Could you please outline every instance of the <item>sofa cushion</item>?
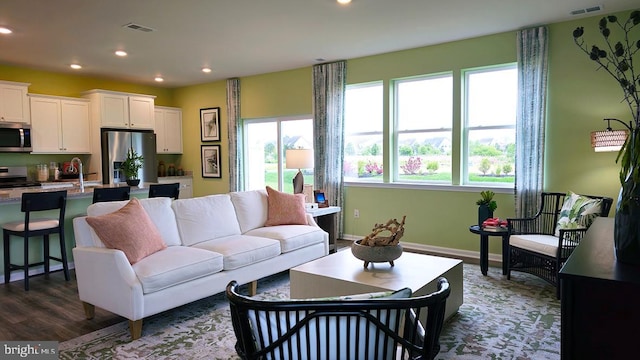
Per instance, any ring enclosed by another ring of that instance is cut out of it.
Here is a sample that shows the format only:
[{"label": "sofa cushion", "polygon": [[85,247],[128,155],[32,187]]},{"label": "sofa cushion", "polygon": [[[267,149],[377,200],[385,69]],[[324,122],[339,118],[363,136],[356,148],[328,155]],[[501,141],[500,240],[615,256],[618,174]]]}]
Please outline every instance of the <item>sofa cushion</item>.
[{"label": "sofa cushion", "polygon": [[267,219],[267,193],[263,190],[254,190],[250,191],[230,192],[231,200],[234,206],[238,222],[242,233],[246,233],[248,231],[259,227],[263,227]]},{"label": "sofa cushion", "polygon": [[117,249],[123,251],[131,265],[150,255],[167,247],[166,246],[160,234],[155,226],[140,203],[137,198],[134,198],[126,205],[114,212],[98,216],[88,216],[86,220],[88,224],[92,227],[100,239],[108,248]]},{"label": "sofa cushion", "polygon": [[509,245],[547,255],[551,257],[556,257],[559,239],[555,236],[550,235],[528,234],[523,235],[511,235],[509,238]]},{"label": "sofa cushion", "polygon": [[559,236],[559,230],[562,229],[588,228],[596,217],[601,213],[602,203],[602,199],[593,198],[580,195],[569,191],[566,196],[562,207],[559,216],[555,232],[555,236]]},{"label": "sofa cushion", "polygon": [[275,190],[268,186],[266,187],[267,195],[268,211],[265,226],[286,225],[306,225],[305,198],[304,194],[288,194]]},{"label": "sofa cushion", "polygon": [[242,235],[236,235],[198,243],[192,247],[196,248],[203,249],[223,254],[224,270],[231,270],[239,268],[272,258],[276,257],[281,253],[280,248],[280,243],[276,240],[258,237]]},{"label": "sofa cushion", "polygon": [[183,246],[170,247],[155,253],[141,260],[132,266],[136,274],[142,285],[145,294],[161,290],[182,283],[186,282],[218,272],[223,269],[223,258],[221,254],[215,252]]},{"label": "sofa cushion", "polygon": [[244,234],[247,235],[262,237],[277,240],[279,240],[282,253],[286,253],[292,251],[311,245],[318,243],[322,243],[324,240],[324,236],[319,236],[318,233],[324,231],[318,227],[306,225],[283,225],[281,226],[276,226],[257,228]]},{"label": "sofa cushion", "polygon": [[211,195],[202,197],[174,200],[171,205],[174,211],[182,244],[189,246],[205,241],[233,235],[237,235],[241,234],[234,207],[228,194],[221,194],[217,195]]},{"label": "sofa cushion", "polygon": [[[167,246],[173,246],[181,244],[174,213],[171,207],[171,198],[160,197],[156,198],[139,199],[140,203],[157,228]],[[87,209],[87,215],[92,216],[98,216],[113,212],[121,208],[129,202],[125,201],[98,202],[90,205]],[[96,246],[101,246],[101,244],[96,244]]]}]

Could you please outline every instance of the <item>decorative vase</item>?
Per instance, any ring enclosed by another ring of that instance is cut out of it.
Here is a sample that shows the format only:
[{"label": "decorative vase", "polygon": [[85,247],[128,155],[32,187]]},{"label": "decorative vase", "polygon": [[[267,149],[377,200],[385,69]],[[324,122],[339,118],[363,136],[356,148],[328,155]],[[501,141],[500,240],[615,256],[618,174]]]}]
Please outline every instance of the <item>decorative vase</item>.
[{"label": "decorative vase", "polygon": [[632,179],[628,178],[621,188],[616,207],[614,231],[614,244],[616,259],[621,262],[640,265],[640,220],[640,185],[634,183]]},{"label": "decorative vase", "polygon": [[375,246],[361,245],[361,239],[353,242],[351,247],[352,253],[357,259],[364,261],[364,268],[368,267],[369,263],[382,262],[389,262],[394,267],[394,261],[402,255],[403,248],[399,243],[395,245]]},{"label": "decorative vase", "polygon": [[489,218],[493,218],[493,212],[488,205],[484,204],[483,205],[479,205],[478,210],[478,226],[482,226],[482,224],[485,220]]},{"label": "decorative vase", "polygon": [[129,186],[138,186],[140,183],[140,179],[127,179],[126,182]]}]

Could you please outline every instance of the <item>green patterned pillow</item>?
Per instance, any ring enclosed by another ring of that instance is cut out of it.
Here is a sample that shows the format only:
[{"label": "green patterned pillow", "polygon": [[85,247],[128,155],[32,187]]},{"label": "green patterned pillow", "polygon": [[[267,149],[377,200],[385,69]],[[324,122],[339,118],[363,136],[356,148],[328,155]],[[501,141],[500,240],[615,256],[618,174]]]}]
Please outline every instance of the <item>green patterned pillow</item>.
[{"label": "green patterned pillow", "polygon": [[569,191],[566,196],[560,212],[555,232],[555,236],[559,236],[559,229],[567,229],[588,228],[596,217],[601,213],[602,199],[596,199],[579,195]]}]

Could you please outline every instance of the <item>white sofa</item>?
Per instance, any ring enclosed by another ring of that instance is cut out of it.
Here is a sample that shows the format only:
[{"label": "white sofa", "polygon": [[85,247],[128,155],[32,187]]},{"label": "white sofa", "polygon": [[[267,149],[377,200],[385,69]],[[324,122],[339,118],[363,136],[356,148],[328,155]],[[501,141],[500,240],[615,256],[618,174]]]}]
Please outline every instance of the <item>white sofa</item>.
[{"label": "white sofa", "polygon": [[[140,203],[159,231],[167,247],[131,265],[123,251],[106,248],[84,217],[75,218],[73,222],[76,245],[73,251],[79,296],[88,319],[93,317],[96,306],[128,318],[133,340],[141,336],[143,318],[168,310],[223,291],[232,279],[241,284],[252,283],[251,292],[255,292],[257,280],[326,255],[329,251],[328,234],[318,227],[311,216],[307,215],[307,225],[292,225],[266,226],[268,204],[266,191],[247,191],[185,199],[173,200],[166,198],[140,199]],[[124,206],[128,201],[94,203],[87,208],[87,216],[97,216],[113,212]]]}]

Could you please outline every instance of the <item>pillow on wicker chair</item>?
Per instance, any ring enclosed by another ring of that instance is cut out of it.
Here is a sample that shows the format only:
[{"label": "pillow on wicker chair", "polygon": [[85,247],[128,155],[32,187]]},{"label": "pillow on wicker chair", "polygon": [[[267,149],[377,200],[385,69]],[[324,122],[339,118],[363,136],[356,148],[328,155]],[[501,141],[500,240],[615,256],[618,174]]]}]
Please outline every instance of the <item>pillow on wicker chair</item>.
[{"label": "pillow on wicker chair", "polygon": [[562,207],[559,216],[555,232],[555,236],[559,236],[559,229],[567,229],[588,228],[596,217],[601,213],[602,203],[602,199],[597,199],[584,196],[569,191],[566,196]]}]

